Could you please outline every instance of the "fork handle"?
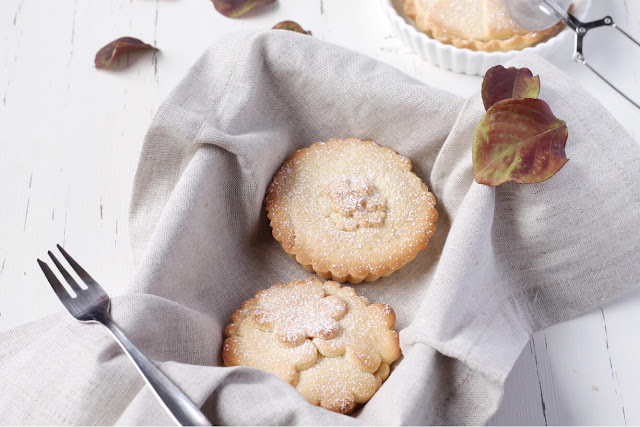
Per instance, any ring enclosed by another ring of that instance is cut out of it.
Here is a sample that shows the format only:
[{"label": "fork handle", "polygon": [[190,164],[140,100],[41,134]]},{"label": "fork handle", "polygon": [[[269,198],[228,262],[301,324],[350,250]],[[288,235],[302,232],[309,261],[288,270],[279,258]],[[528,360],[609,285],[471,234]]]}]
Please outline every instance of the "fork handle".
[{"label": "fork handle", "polygon": [[110,315],[104,318],[99,320],[112,334],[124,351],[134,363],[141,374],[163,405],[178,424],[183,425],[189,425],[212,426],[209,421],[200,410],[180,388],[159,369],[155,365],[152,361],[143,354],[129,339],[124,333],[110,317]]}]

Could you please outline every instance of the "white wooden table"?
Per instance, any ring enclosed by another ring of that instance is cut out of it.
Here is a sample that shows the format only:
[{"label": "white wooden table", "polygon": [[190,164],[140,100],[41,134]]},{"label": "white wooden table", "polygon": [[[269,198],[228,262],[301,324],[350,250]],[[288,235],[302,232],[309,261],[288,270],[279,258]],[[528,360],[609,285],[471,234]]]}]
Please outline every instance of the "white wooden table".
[{"label": "white wooden table", "polygon": [[[34,262],[58,241],[70,248],[112,295],[123,292],[133,271],[127,232],[128,200],[144,134],[158,106],[204,49],[224,34],[237,30],[269,28],[281,20],[292,19],[313,31],[313,36],[360,51],[394,66],[428,84],[466,97],[479,89],[481,78],[445,72],[417,58],[391,31],[376,0],[281,0],[259,13],[235,21],[216,13],[209,0],[110,0],[94,1],[64,0],[3,0],[0,4],[0,148],[0,331],[62,310]],[[640,422],[640,368],[636,367],[639,353],[640,290],[575,319],[536,334],[525,349],[508,380],[503,405],[491,422],[495,424],[636,424]],[[635,138],[640,140],[640,112],[571,60],[569,44],[548,59],[570,74],[597,96]],[[91,63],[97,48],[120,36],[134,36],[160,47],[160,52],[122,58],[113,71],[96,70]],[[594,0],[589,17],[600,17],[607,12],[633,34],[640,37],[640,2],[636,0]],[[626,54],[637,66],[626,68],[628,77],[621,77],[628,87],[640,87],[640,49]],[[602,70],[620,78],[623,70],[610,60]],[[601,52],[608,45],[595,41]]]}]

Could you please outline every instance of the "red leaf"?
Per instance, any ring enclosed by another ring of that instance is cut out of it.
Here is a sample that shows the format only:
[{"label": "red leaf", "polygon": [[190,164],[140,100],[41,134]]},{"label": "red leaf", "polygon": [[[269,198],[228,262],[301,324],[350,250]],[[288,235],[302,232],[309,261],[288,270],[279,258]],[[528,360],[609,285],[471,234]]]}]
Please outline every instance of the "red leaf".
[{"label": "red leaf", "polygon": [[513,98],[537,98],[540,91],[540,83],[539,76],[534,77],[532,73],[529,69],[525,68],[518,69],[513,67],[508,68],[498,65],[488,70],[485,75],[482,85],[482,96],[484,105],[486,110],[496,103],[503,100]]},{"label": "red leaf", "polygon": [[94,63],[96,67],[100,69],[109,67],[120,55],[131,51],[152,49],[155,50],[154,46],[147,44],[138,39],[130,37],[121,37],[109,43],[98,51],[95,57]]},{"label": "red leaf", "polygon": [[287,20],[288,21],[282,21],[275,25],[272,29],[279,29],[292,31],[308,35],[312,35],[311,31],[306,31],[297,23],[296,22]]},{"label": "red leaf", "polygon": [[228,17],[235,18],[240,16],[257,6],[266,5],[274,2],[277,0],[212,0],[215,9],[222,14]]},{"label": "red leaf", "polygon": [[568,133],[565,122],[555,117],[546,102],[538,99],[507,99],[493,105],[486,113],[476,130],[473,143],[473,162],[475,179],[478,183],[496,186],[508,181],[514,181],[518,183],[537,183],[552,177],[568,161],[564,151]]}]

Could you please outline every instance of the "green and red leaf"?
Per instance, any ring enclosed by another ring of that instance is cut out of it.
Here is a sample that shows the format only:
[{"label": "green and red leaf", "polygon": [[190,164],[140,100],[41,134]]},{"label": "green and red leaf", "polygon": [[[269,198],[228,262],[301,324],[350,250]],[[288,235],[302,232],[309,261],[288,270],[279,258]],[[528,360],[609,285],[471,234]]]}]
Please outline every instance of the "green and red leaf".
[{"label": "green and red leaf", "polygon": [[128,52],[142,50],[157,49],[153,46],[145,43],[138,39],[130,37],[121,37],[111,42],[100,49],[95,56],[94,63],[97,68],[106,68],[113,64],[116,59],[123,54]]},{"label": "green and red leaf", "polygon": [[547,103],[538,99],[523,98],[525,99],[509,99],[498,102],[489,108],[476,130],[473,143],[473,163],[475,179],[478,183],[496,186],[508,181],[514,181],[518,183],[536,183],[548,179],[561,169],[568,160],[565,154],[565,148],[568,132],[565,122],[555,117]]},{"label": "green and red leaf", "polygon": [[482,85],[482,96],[485,110],[489,110],[490,107],[500,101],[513,98],[519,99],[524,98],[537,98],[540,92],[540,83],[539,76],[534,77],[532,73],[529,69],[525,68],[518,69],[513,67],[508,68],[498,65],[488,70],[485,75]]},{"label": "green and red leaf", "polygon": [[297,23],[293,21],[287,20],[288,21],[283,21],[276,24],[272,29],[279,29],[292,31],[308,35],[312,35],[311,31],[306,31]]},{"label": "green and red leaf", "polygon": [[256,7],[269,4],[274,2],[277,0],[212,0],[214,6],[217,11],[226,16],[232,18],[236,18],[246,13],[250,10]]}]

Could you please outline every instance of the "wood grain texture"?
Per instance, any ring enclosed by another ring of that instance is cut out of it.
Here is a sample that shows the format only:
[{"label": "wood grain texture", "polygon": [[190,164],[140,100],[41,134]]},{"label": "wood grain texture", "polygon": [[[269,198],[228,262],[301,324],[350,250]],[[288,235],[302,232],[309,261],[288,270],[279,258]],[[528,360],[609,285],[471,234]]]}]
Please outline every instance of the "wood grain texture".
[{"label": "wood grain texture", "polygon": [[[4,0],[0,5],[0,141],[4,153],[0,158],[0,179],[3,198],[0,213],[0,330],[10,328],[60,310],[61,306],[45,282],[34,261],[57,243],[63,243],[111,294],[121,293],[132,279],[133,269],[129,246],[127,224],[129,196],[144,134],[159,104],[209,44],[233,31],[269,28],[281,20],[295,20],[319,38],[370,55],[430,85],[467,97],[479,89],[481,78],[445,72],[421,60],[392,32],[375,0],[282,0],[242,19],[232,20],[216,13],[209,0],[146,0],[91,2],[72,0]],[[537,333],[524,350],[507,381],[503,404],[490,423],[497,425],[524,424],[640,424],[640,372],[635,365],[640,343],[636,338],[640,315],[640,290],[575,319]],[[637,140],[640,136],[639,113],[597,78],[570,60],[571,46],[567,44],[548,59],[591,90]],[[593,55],[604,51],[611,55],[595,63],[640,95],[640,50],[609,49],[617,44],[609,33],[601,37],[589,36]],[[96,70],[91,63],[98,48],[121,36],[133,36],[158,47],[160,51],[120,57],[113,70]],[[611,14],[622,27],[640,37],[640,2],[633,0],[592,0],[591,18]],[[624,56],[624,67],[615,66],[616,54]]]}]

